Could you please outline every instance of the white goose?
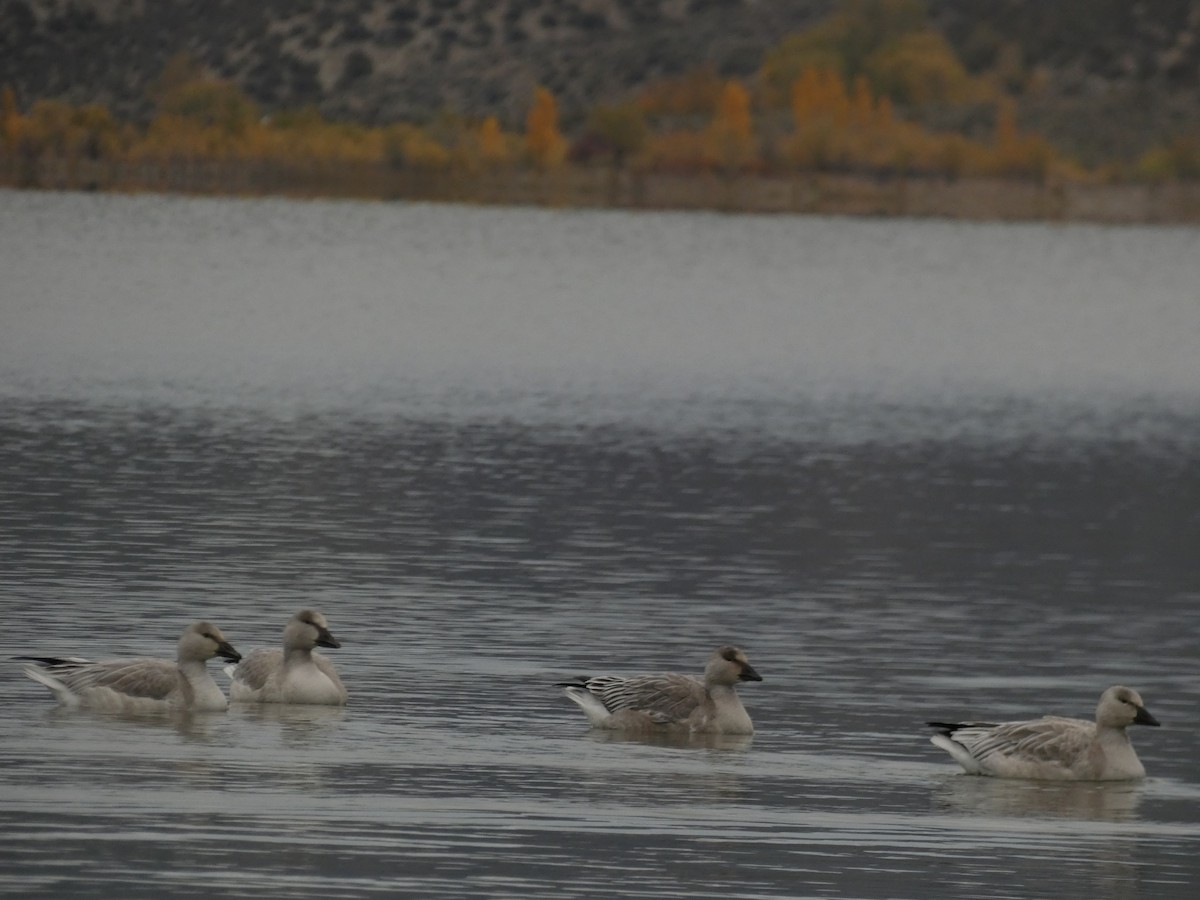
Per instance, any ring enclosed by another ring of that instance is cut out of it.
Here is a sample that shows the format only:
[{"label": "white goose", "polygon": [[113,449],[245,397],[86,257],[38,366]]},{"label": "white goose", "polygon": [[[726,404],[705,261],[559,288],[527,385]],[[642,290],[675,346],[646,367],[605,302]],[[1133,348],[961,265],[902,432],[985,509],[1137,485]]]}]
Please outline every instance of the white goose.
[{"label": "white goose", "polygon": [[17,657],[31,663],[22,669],[28,677],[49,688],[63,705],[80,706],[109,712],[136,713],[167,711],[209,711],[226,709],[229,701],[208,672],[206,661],[216,655],[235,662],[242,659],[216,626],[208,622],[197,622],[186,629],[179,640],[176,661],[150,658],[113,659],[94,662],[76,657]]},{"label": "white goose", "polygon": [[1133,724],[1158,726],[1159,722],[1147,711],[1139,694],[1128,687],[1112,686],[1103,693],[1096,709],[1095,721],[1049,716],[1038,719],[1000,723],[927,723],[940,731],[931,737],[931,743],[945,750],[970,774],[1029,779],[1089,781],[1129,780],[1143,777],[1146,773],[1126,733],[1126,728]]},{"label": "white goose", "polygon": [[567,697],[580,706],[594,728],[627,731],[711,734],[752,734],[753,725],[736,692],[735,686],[741,681],[762,681],[741,649],[724,645],[712,654],[701,677],[670,673],[626,677],[606,675],[559,683]]},{"label": "white goose", "polygon": [[282,649],[257,649],[248,654],[239,665],[226,667],[225,671],[232,679],[230,698],[235,701],[299,704],[344,705],[347,701],[347,692],[331,662],[324,656],[313,651],[315,647],[339,648],[342,644],[329,632],[327,620],[319,611],[305,609],[296,614],[284,629]]}]

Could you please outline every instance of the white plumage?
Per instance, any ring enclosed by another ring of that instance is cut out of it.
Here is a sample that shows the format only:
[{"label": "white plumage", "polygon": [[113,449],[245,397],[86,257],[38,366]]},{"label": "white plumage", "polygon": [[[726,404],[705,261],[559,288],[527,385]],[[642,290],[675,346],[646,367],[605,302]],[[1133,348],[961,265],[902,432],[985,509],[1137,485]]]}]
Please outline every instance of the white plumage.
[{"label": "white plumage", "polygon": [[226,667],[225,671],[232,680],[230,694],[233,701],[271,703],[341,705],[347,703],[347,692],[333,664],[324,656],[314,651],[316,646],[336,648],[342,646],[329,630],[327,620],[320,612],[307,609],[299,612],[289,621],[284,631],[282,649],[257,649],[248,654],[239,665]]},{"label": "white plumage", "polygon": [[1126,727],[1136,724],[1158,726],[1159,722],[1147,711],[1139,694],[1130,688],[1118,685],[1108,688],[1100,698],[1094,721],[1053,716],[1030,720],[999,723],[928,723],[940,731],[931,737],[931,743],[945,750],[970,774],[1033,779],[1093,781],[1124,780],[1144,777],[1145,771],[1126,733]]},{"label": "white plumage", "polygon": [[151,658],[112,659],[94,662],[77,657],[17,657],[30,662],[22,669],[27,676],[50,689],[62,704],[113,712],[200,711],[222,710],[227,707],[227,699],[208,671],[206,661],[216,656],[237,662],[241,657],[216,626],[208,622],[197,622],[187,628],[179,640],[176,661]]}]

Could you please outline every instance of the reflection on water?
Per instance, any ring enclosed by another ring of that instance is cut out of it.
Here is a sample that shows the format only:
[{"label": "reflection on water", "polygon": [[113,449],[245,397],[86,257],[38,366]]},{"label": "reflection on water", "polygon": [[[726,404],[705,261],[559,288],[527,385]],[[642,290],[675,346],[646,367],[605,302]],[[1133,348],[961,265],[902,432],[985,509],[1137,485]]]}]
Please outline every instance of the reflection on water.
[{"label": "reflection on water", "polygon": [[[61,709],[13,663],[0,673],[1,894],[23,897],[979,897],[1190,899],[1199,880],[1195,718],[1200,526],[1196,233],[1184,231],[618,215],[4,194],[0,219],[0,373],[0,601],[11,654],[164,655],[190,620],[213,619],[237,647],[277,646],[282,625],[300,607],[322,608],[344,645],[335,660],[352,696],[346,709],[235,705],[227,713],[131,720]],[[1135,684],[1164,726],[1136,739],[1150,778],[1134,785],[1044,785],[960,776],[922,724],[951,710],[964,717],[1087,714],[1106,685]],[[692,671],[720,643],[741,645],[768,680],[744,694],[754,736],[638,737],[592,732],[555,683],[578,672]]]},{"label": "reflection on water", "polygon": [[30,686],[26,692],[35,696],[46,704],[45,719],[49,722],[54,722],[63,727],[85,725],[100,731],[107,731],[118,723],[128,728],[132,736],[140,732],[147,734],[166,728],[190,739],[204,740],[209,736],[215,723],[219,728],[224,725],[224,714],[216,712],[196,712],[173,710],[138,712],[105,712],[83,707],[72,707],[56,704],[49,692]]},{"label": "reflection on water", "polygon": [[652,733],[628,733],[598,729],[591,729],[586,732],[587,739],[601,743],[631,743],[657,747],[685,749],[702,749],[726,751],[744,751],[749,749],[753,741],[753,735],[722,734]]},{"label": "reflection on water", "polygon": [[301,749],[320,745],[335,738],[345,711],[343,707],[338,706],[265,704],[253,703],[233,703],[229,714],[257,728],[270,728],[278,734],[279,741],[286,746]]},{"label": "reflection on water", "polygon": [[[1198,868],[1184,848],[1200,836],[1193,768],[1198,736],[1186,725],[1195,696],[1194,494],[1179,477],[1200,421],[1177,421],[1172,442],[1053,438],[843,444],[772,433],[653,432],[639,426],[436,420],[240,417],[186,409],[139,415],[28,399],[0,416],[8,568],[1,575],[11,646],[27,653],[160,654],[197,614],[219,622],[235,646],[274,646],[281,624],[303,605],[324,609],[344,643],[335,659],[353,697],[346,708],[234,704],[227,713],[133,721],[52,708],[49,693],[11,669],[0,686],[11,721],[1,745],[10,890],[22,896],[75,894],[88,884],[136,897],[186,892],[185,870],[222,896],[405,893],[423,896],[797,896],[1033,896],[1051,879],[1066,897],[1186,898]],[[1150,780],[1138,785],[1046,785],[959,776],[927,738],[924,720],[942,714],[1086,713],[1100,688],[1119,679],[1137,684],[1166,727],[1137,737]],[[634,736],[592,731],[555,684],[573,672],[687,670],[725,640],[742,645],[769,680],[743,696],[757,730],[753,736]]]},{"label": "reflection on water", "polygon": [[1059,783],[990,778],[964,775],[945,778],[933,796],[935,807],[947,813],[1005,817],[1064,817],[1072,819],[1103,821],[1121,821],[1134,819],[1146,787],[1140,782]]}]

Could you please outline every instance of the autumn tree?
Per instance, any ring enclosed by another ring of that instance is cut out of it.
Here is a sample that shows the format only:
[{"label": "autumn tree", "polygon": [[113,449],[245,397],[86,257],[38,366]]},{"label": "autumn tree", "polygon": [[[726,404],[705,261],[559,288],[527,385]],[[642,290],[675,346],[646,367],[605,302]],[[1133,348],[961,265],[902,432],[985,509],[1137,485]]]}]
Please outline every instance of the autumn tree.
[{"label": "autumn tree", "polygon": [[718,100],[714,116],[706,132],[707,143],[716,164],[728,174],[745,168],[757,159],[758,143],[753,131],[749,93],[739,80],[733,79],[726,83]]},{"label": "autumn tree", "polygon": [[868,62],[873,55],[907,35],[925,29],[927,20],[925,5],[919,0],[842,0],[831,15],[807,30],[787,37],[765,55],[760,77],[765,93],[764,100],[774,106],[786,103],[791,86],[806,69],[834,70],[844,79],[852,80],[868,70]]},{"label": "autumn tree", "polygon": [[903,104],[914,106],[951,103],[967,99],[971,90],[971,79],[955,53],[942,35],[929,29],[901,36],[875,53],[866,61],[865,68],[877,92],[886,95]]},{"label": "autumn tree", "polygon": [[259,119],[258,107],[241,90],[231,83],[219,80],[199,80],[181,84],[164,97],[160,106],[160,114],[181,117],[200,125],[217,129],[231,135],[239,135]]},{"label": "autumn tree", "polygon": [[6,154],[15,154],[20,139],[21,125],[21,115],[16,100],[15,94],[11,87],[6,85],[0,92],[0,143]]},{"label": "autumn tree", "polygon": [[496,167],[509,161],[510,157],[508,142],[497,119],[494,115],[486,118],[478,128],[477,137],[482,164],[488,167]]},{"label": "autumn tree", "polygon": [[385,138],[385,156],[394,168],[431,171],[442,170],[449,166],[451,159],[450,151],[428,133],[415,125],[401,123],[388,128]]},{"label": "autumn tree", "polygon": [[1034,134],[1023,134],[1018,130],[1015,101],[1008,97],[1003,97],[997,104],[995,139],[990,168],[995,174],[1010,175],[1025,175],[1044,179],[1054,160],[1053,149],[1042,136]]},{"label": "autumn tree", "polygon": [[172,56],[159,75],[151,84],[146,93],[158,112],[163,112],[163,107],[177,91],[186,85],[206,80],[206,73],[202,64],[188,52],[184,51]]},{"label": "autumn tree", "polygon": [[540,86],[535,89],[534,100],[526,119],[526,148],[530,157],[539,169],[551,168],[561,164],[565,156],[566,142],[558,128],[557,104],[552,92]]},{"label": "autumn tree", "polygon": [[614,168],[619,169],[623,168],[631,156],[639,151],[645,144],[649,131],[644,112],[636,103],[597,106],[590,114],[587,127],[588,134],[595,137],[611,156]]},{"label": "autumn tree", "polygon": [[72,117],[72,124],[78,132],[77,144],[80,154],[90,159],[110,159],[116,156],[122,148],[122,138],[120,126],[105,106],[98,104],[90,104],[76,109]]},{"label": "autumn tree", "polygon": [[1164,145],[1154,147],[1144,153],[1137,162],[1136,171],[1139,177],[1154,182],[1159,182],[1176,179],[1200,180],[1200,137],[1192,136],[1177,136]]},{"label": "autumn tree", "polygon": [[[839,72],[832,68],[807,68],[792,85],[790,96],[794,132],[785,149],[785,155],[802,169],[824,169],[843,161],[846,155],[847,129],[852,116],[851,101]],[[867,103],[870,94],[867,90],[867,98],[858,98],[859,105]]]},{"label": "autumn tree", "polygon": [[683,117],[694,116],[710,116],[724,87],[724,83],[712,65],[706,65],[677,76],[656,80],[643,87],[634,101],[648,115]]},{"label": "autumn tree", "polygon": [[928,25],[925,5],[918,0],[842,0],[831,16],[806,31],[789,36],[766,53],[760,75],[764,102],[774,107],[785,104],[791,87],[808,69],[837,72],[846,83],[852,83],[865,75],[875,96],[887,96],[899,104],[913,106],[962,102],[982,93],[944,37]]}]

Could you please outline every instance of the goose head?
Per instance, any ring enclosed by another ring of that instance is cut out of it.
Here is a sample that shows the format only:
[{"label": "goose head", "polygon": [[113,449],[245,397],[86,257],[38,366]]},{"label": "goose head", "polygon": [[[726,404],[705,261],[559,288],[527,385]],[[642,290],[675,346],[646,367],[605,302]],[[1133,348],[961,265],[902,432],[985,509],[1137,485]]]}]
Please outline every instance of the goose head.
[{"label": "goose head", "polygon": [[733,685],[742,681],[763,681],[762,677],[753,668],[742,650],[733,646],[724,646],[717,649],[710,658],[705,670],[705,681],[711,684]]},{"label": "goose head", "polygon": [[308,608],[297,613],[288,624],[284,633],[284,645],[288,648],[311,650],[315,647],[339,648],[341,644],[329,630],[327,620],[320,612]]},{"label": "goose head", "polygon": [[1109,688],[1101,696],[1096,712],[1096,720],[1099,725],[1114,728],[1123,728],[1135,724],[1156,726],[1160,724],[1147,710],[1138,692],[1121,684]]},{"label": "goose head", "polygon": [[216,656],[234,663],[239,662],[242,657],[226,639],[218,627],[208,621],[201,621],[193,624],[186,629],[179,641],[177,658],[180,662],[189,661],[198,661],[203,662]]}]

